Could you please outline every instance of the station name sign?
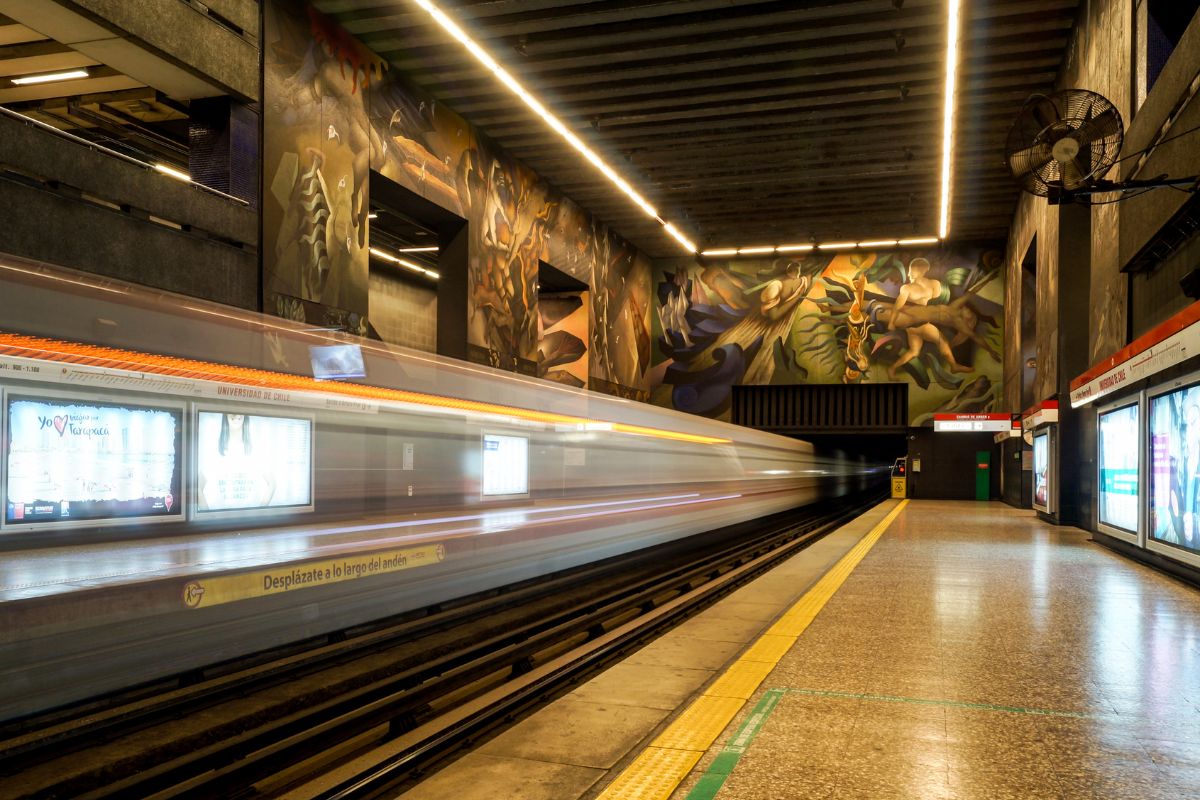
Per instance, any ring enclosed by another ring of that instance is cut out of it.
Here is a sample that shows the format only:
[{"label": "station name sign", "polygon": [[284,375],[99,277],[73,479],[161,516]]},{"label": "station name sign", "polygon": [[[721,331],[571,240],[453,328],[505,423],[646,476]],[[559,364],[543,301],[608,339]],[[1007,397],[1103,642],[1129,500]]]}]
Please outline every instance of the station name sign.
[{"label": "station name sign", "polygon": [[1081,407],[1185,361],[1200,352],[1200,302],[1196,302],[1184,310],[1071,382],[1070,402],[1073,408]]},{"label": "station name sign", "polygon": [[971,414],[934,414],[934,432],[966,432],[975,433],[979,432],[988,433],[1020,431],[1020,420],[1018,416],[1004,413],[975,413]]}]

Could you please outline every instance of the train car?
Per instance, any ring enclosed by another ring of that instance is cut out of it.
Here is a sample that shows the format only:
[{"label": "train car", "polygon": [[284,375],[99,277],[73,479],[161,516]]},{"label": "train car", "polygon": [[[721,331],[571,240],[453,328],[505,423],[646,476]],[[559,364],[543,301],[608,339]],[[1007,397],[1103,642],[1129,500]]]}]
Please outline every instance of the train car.
[{"label": "train car", "polygon": [[0,259],[0,489],[0,719],[16,717],[111,690],[550,572],[769,515],[858,488],[878,471],[817,456],[802,442],[278,319],[9,259]]}]

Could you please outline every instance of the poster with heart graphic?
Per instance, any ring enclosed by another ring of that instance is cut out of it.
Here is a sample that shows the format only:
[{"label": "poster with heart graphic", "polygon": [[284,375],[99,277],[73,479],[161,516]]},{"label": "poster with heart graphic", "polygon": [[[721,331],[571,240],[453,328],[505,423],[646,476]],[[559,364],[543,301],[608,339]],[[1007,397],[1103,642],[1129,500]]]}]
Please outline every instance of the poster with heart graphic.
[{"label": "poster with heart graphic", "polygon": [[7,403],[7,480],[5,488],[5,523],[9,525],[35,523],[76,524],[99,521],[180,516],[182,410],[66,399],[10,396]]}]

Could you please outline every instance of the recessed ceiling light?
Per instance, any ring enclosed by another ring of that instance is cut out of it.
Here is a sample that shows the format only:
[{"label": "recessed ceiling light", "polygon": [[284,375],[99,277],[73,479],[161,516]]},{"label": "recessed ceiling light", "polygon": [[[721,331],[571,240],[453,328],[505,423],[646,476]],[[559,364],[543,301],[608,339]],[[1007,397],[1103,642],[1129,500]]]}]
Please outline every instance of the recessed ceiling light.
[{"label": "recessed ceiling light", "polygon": [[17,78],[11,78],[11,83],[15,85],[29,85],[87,78],[90,74],[85,70],[81,69],[54,73],[50,73],[38,75],[30,75]]},{"label": "recessed ceiling light", "polygon": [[954,136],[955,98],[957,71],[960,0],[949,0],[947,35],[946,68],[943,121],[941,182],[939,204],[939,222],[938,235],[940,239],[945,239],[949,232],[950,199],[952,187],[952,167]]},{"label": "recessed ceiling light", "polygon": [[[431,0],[412,0],[415,4],[430,14],[436,23],[455,39],[479,62],[565,141],[569,144],[649,216],[653,218],[690,253],[698,252],[693,243],[672,223],[664,219],[651,204],[551,112]],[[915,239],[871,241],[860,243],[864,246],[882,246],[930,244],[943,240],[948,236],[952,182],[955,108],[960,29],[961,0],[948,0],[944,101],[942,135],[942,156],[939,207],[939,236]],[[723,248],[703,251],[700,255],[710,256],[741,255],[775,252],[801,252],[814,249],[827,250],[851,249],[861,245],[855,241],[817,245],[783,245],[776,247]]]},{"label": "recessed ceiling light", "polygon": [[440,276],[438,272],[429,269],[375,247],[369,247],[369,253],[380,259],[393,263],[419,274],[423,274],[437,280]]},{"label": "recessed ceiling light", "polygon": [[638,192],[523,86],[455,22],[430,0],[413,0],[417,5],[430,14],[437,23],[466,49],[480,63],[492,72],[503,85],[544,121],[546,125],[568,143],[647,215],[659,222],[671,236],[691,253],[697,252],[694,244],[673,224],[659,216],[658,211]]}]

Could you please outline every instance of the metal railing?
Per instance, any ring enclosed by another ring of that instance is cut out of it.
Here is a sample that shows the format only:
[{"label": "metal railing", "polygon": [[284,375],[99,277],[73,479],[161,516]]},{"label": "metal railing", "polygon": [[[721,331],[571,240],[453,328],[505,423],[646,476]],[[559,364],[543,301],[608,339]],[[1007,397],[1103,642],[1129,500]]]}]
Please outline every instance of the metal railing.
[{"label": "metal railing", "polygon": [[234,196],[193,180],[177,170],[175,174],[164,172],[164,168],[176,170],[169,165],[159,165],[141,160],[59,129],[41,121],[4,107],[0,105],[0,113],[20,122],[40,129],[93,150],[159,174],[181,183],[186,183],[201,190],[247,207],[251,204],[245,199]]}]

